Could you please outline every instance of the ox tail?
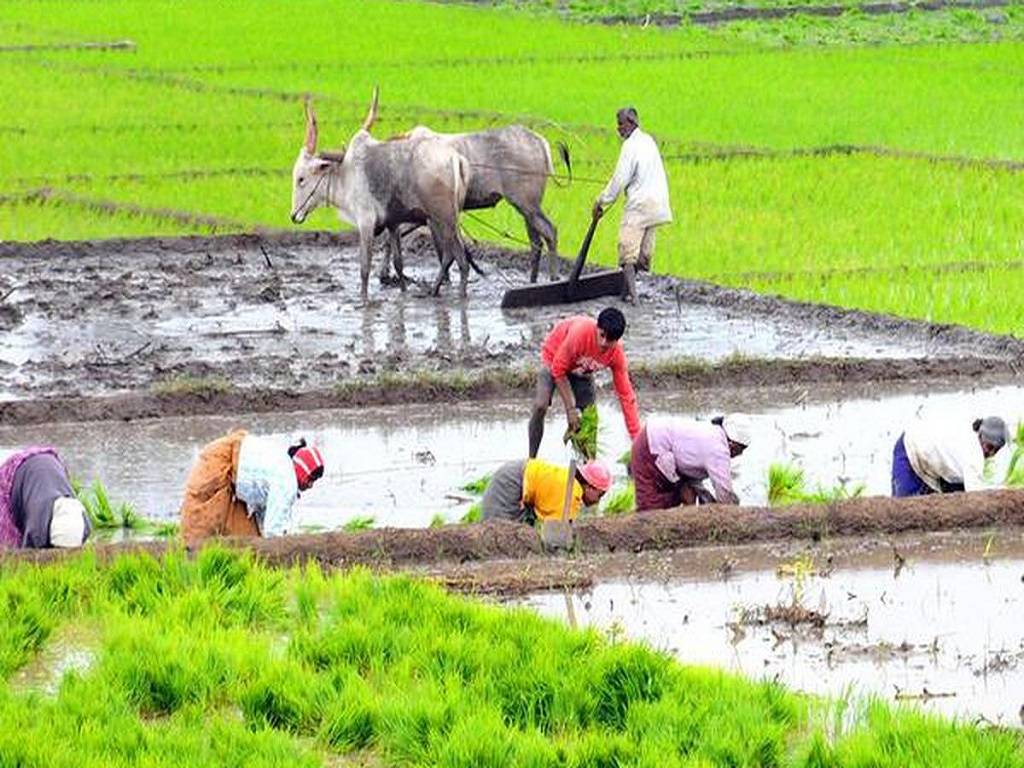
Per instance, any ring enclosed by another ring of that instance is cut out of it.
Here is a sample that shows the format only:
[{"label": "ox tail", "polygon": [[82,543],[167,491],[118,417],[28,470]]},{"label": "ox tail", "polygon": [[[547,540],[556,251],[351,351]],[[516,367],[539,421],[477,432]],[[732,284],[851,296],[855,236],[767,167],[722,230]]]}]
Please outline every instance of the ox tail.
[{"label": "ox tail", "polygon": [[566,170],[566,180],[563,184],[557,176],[556,177],[549,143],[545,140],[543,141],[547,168],[547,172],[557,186],[563,188],[568,187],[572,181],[572,170],[570,153],[568,146],[565,142],[560,140],[556,142],[556,146],[560,159],[564,165]]},{"label": "ox tail", "polygon": [[[470,166],[469,162],[462,154],[454,153],[452,158],[453,174],[453,209],[457,218],[462,211],[469,180]],[[457,228],[456,236],[460,239],[468,263],[475,272],[482,277],[486,277],[486,272],[479,266],[459,233]]]}]

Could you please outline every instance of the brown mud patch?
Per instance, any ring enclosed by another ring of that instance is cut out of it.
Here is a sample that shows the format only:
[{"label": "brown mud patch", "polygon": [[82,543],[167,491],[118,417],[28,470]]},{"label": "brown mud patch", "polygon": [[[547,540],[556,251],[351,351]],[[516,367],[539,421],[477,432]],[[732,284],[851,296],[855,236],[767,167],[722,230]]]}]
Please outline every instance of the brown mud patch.
[{"label": "brown mud patch", "polygon": [[[172,379],[152,391],[89,397],[66,397],[0,401],[0,423],[7,425],[68,422],[129,421],[141,419],[233,413],[245,414],[407,404],[423,402],[458,403],[470,400],[476,402],[531,394],[536,382],[532,369],[487,369],[467,375],[392,375],[348,383],[326,390],[299,392],[255,388],[233,389],[228,381],[216,378]],[[866,384],[893,387],[925,383],[937,388],[985,382],[989,384],[1018,382],[1020,369],[1008,361],[968,358],[964,359],[854,360],[818,359],[792,361],[778,360],[734,360],[706,366],[688,359],[631,367],[631,378],[640,393],[683,388],[721,397],[721,390],[756,390],[788,388],[788,399],[807,398],[806,387],[829,387],[838,392],[861,391]]]},{"label": "brown mud patch", "polygon": [[843,5],[802,4],[777,7],[737,6],[713,10],[694,11],[686,13],[653,13],[641,15],[614,15],[598,17],[598,21],[605,24],[636,24],[669,27],[687,23],[705,26],[745,20],[774,20],[800,15],[823,17],[838,17],[850,12],[856,12],[872,16],[896,15],[914,12],[932,12],[954,9],[979,9],[1000,8],[1010,5],[1009,0],[924,0],[920,2],[871,2]]},{"label": "brown mud patch", "polygon": [[[416,234],[407,240],[408,271],[417,283],[405,293],[374,283],[368,303],[358,299],[356,261],[351,236],[316,232],[0,245],[0,267],[8,294],[0,305],[0,391],[4,392],[0,418],[9,423],[311,408],[500,395],[528,390],[541,343],[552,323],[570,313],[593,313],[616,300],[503,312],[498,305],[505,288],[526,283],[527,254],[479,245],[473,250],[489,276],[472,280],[468,301],[447,287],[439,299],[419,294],[437,268],[433,250]],[[664,276],[650,276],[641,283],[642,307],[624,307],[629,323],[627,347],[639,385],[709,387],[801,383],[895,381],[1015,375],[1024,341],[963,328],[793,301]]]},{"label": "brown mud patch", "polygon": [[[822,505],[796,505],[778,508],[709,506],[586,519],[575,526],[577,539],[573,557],[581,559],[615,553],[638,553],[677,550],[703,546],[800,541],[818,542],[837,537],[866,537],[977,529],[1024,528],[1024,491],[996,490],[905,499],[870,497],[844,500]],[[486,523],[423,529],[386,528],[355,533],[334,532],[252,540],[226,539],[228,545],[249,549],[270,565],[281,566],[313,562],[332,568],[360,565],[389,569],[418,568],[495,560],[516,560],[545,553],[538,532],[532,527],[507,523]],[[163,552],[170,546],[162,541],[95,546],[102,558],[129,551]],[[36,562],[47,562],[70,554],[52,550],[9,552],[10,557]],[[462,582],[482,588],[489,581],[483,573],[472,577],[463,573]],[[582,569],[569,576],[562,570],[560,580],[586,580],[595,574]],[[722,576],[726,578],[734,566],[723,560]],[[526,574],[531,568],[521,562],[512,566]],[[548,571],[539,571],[538,579],[552,579]]]}]

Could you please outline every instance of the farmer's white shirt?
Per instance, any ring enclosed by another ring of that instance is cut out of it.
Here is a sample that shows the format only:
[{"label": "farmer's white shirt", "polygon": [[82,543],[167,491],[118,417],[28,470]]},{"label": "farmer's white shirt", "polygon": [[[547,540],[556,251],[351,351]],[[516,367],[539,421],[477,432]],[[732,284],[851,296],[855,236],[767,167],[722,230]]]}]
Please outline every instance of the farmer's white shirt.
[{"label": "farmer's white shirt", "polygon": [[672,221],[667,178],[659,151],[653,138],[638,127],[623,141],[616,169],[611,179],[598,199],[602,206],[606,207],[615,201],[620,193],[624,191],[625,199],[623,222],[638,227],[654,226]]},{"label": "farmer's white shirt", "polygon": [[941,491],[940,478],[948,483],[963,483],[966,491],[982,490],[993,486],[984,479],[984,456],[976,433],[967,424],[960,426],[945,421],[921,420],[915,422],[906,429],[904,436],[904,444],[910,464],[915,472],[928,486],[937,491]]},{"label": "farmer's white shirt", "polygon": [[288,455],[285,448],[268,439],[247,435],[240,444],[235,492],[237,497],[246,504],[249,516],[255,520],[263,536],[270,537],[286,535],[292,527],[292,508],[298,497],[298,486],[292,459]]}]

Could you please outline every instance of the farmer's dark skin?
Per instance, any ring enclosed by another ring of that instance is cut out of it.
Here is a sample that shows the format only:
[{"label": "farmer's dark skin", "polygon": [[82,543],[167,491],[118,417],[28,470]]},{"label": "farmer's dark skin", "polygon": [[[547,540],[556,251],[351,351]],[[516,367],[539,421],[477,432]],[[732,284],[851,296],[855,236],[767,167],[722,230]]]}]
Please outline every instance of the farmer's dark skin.
[{"label": "farmer's dark skin", "polygon": [[[638,126],[627,113],[624,109],[617,112],[617,132],[623,140],[627,139]],[[599,201],[593,205],[592,216],[595,219],[600,219],[603,215],[604,211]]]}]

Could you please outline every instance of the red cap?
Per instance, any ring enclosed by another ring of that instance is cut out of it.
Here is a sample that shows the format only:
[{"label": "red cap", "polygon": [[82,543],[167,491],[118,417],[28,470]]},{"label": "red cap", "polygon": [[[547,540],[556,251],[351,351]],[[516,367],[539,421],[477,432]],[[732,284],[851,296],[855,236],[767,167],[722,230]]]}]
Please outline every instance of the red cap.
[{"label": "red cap", "polygon": [[315,471],[324,467],[323,459],[318,449],[314,447],[309,446],[298,449],[292,458],[297,480],[300,486],[304,485]]},{"label": "red cap", "polygon": [[595,459],[586,463],[579,468],[579,473],[588,484],[600,491],[604,492],[608,491],[612,483],[612,474],[606,463],[599,459]]}]

